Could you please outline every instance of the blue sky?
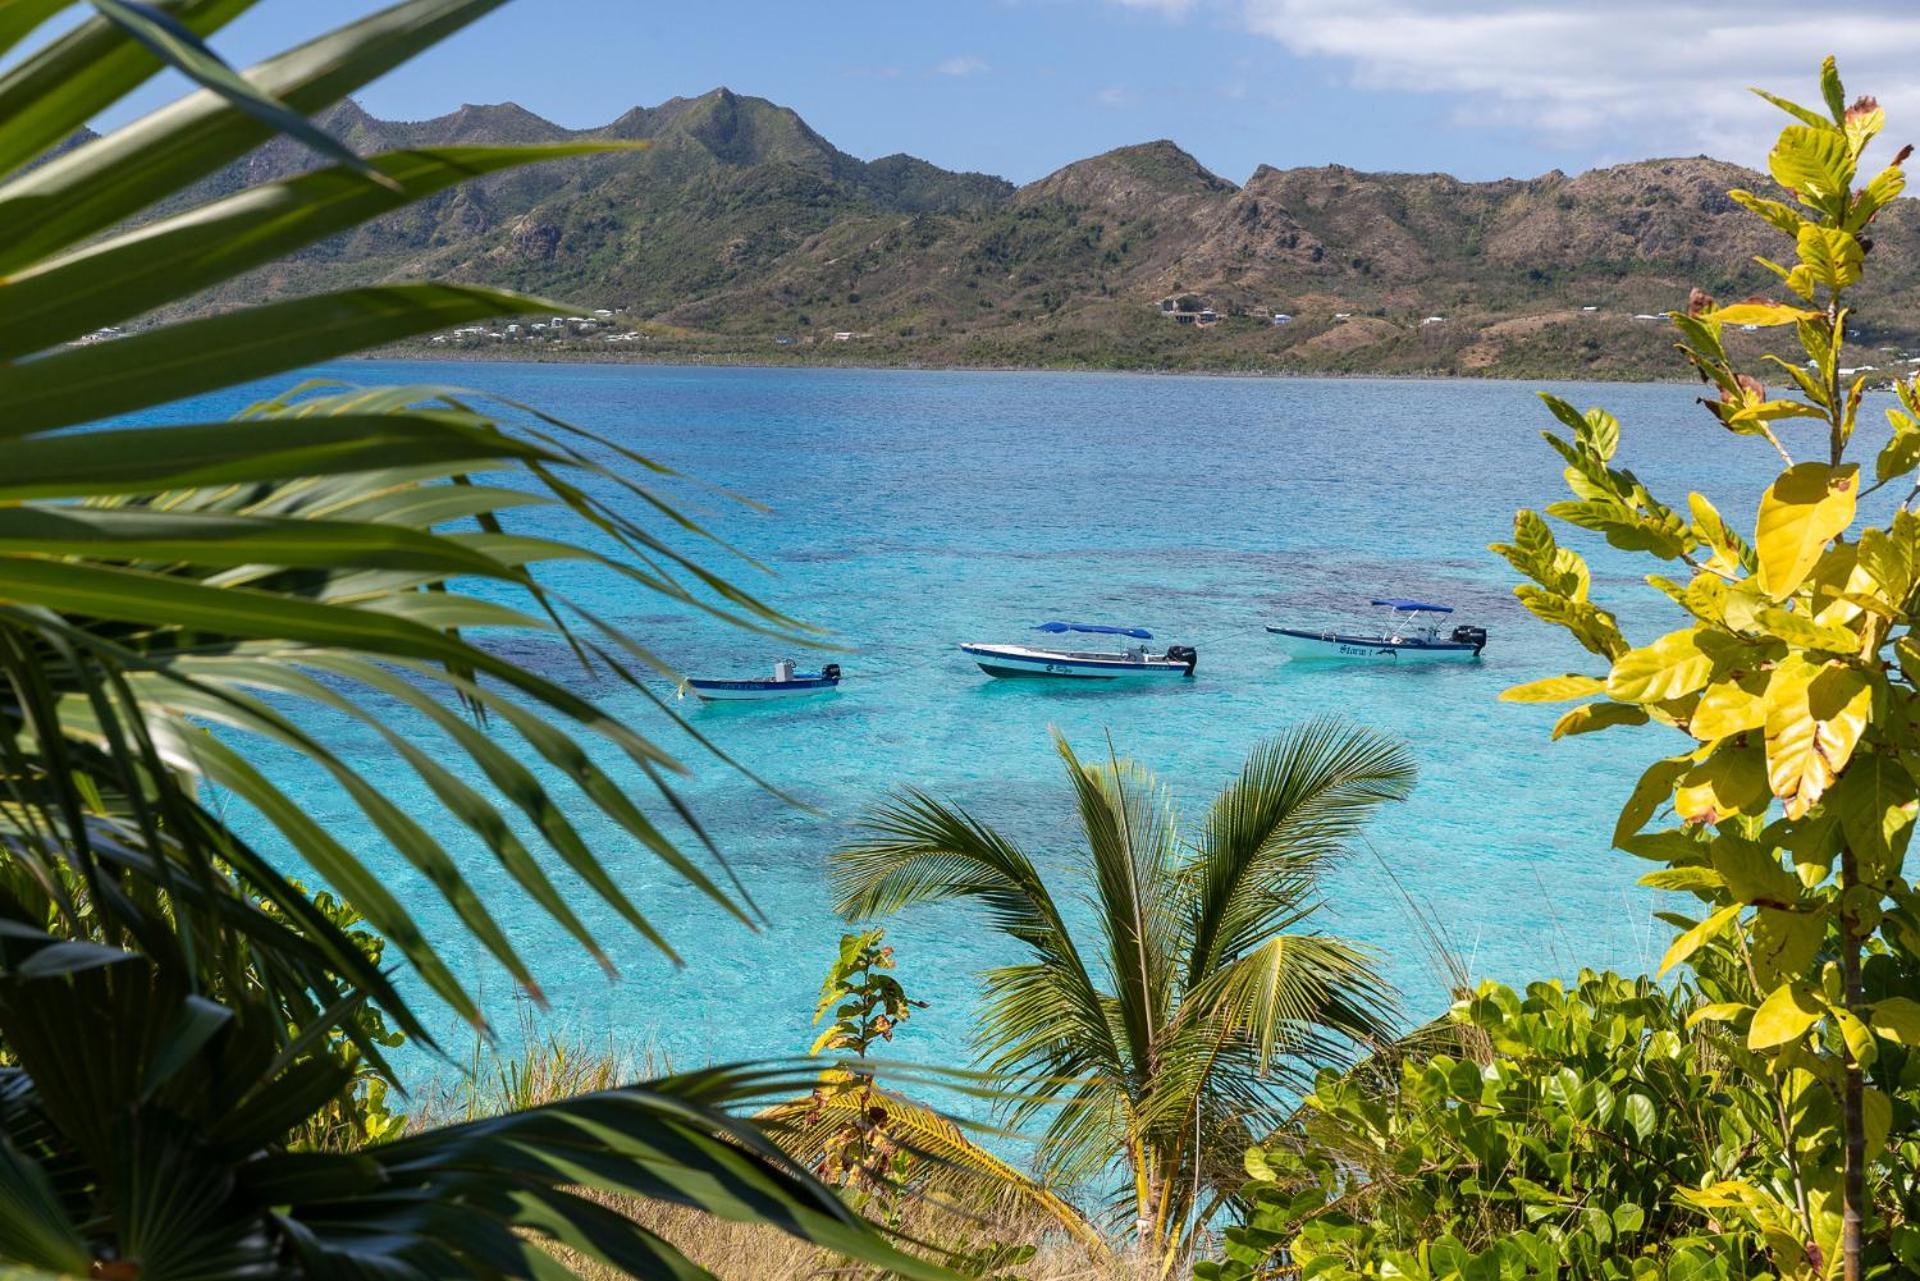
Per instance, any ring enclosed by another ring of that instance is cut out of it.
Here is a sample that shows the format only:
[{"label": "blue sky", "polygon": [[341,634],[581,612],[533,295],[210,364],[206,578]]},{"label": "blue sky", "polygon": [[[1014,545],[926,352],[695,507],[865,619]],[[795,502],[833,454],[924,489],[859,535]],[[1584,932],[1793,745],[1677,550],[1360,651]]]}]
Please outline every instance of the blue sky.
[{"label": "blue sky", "polygon": [[[1708,152],[1756,164],[1779,119],[1740,88],[1755,82],[1813,100],[1812,71],[1822,52],[1839,52],[1851,85],[1880,95],[1901,138],[1920,135],[1920,5],[1800,0],[884,0],[703,0],[670,4],[638,0],[518,0],[359,96],[375,114],[415,120],[467,103],[511,100],[570,127],[602,124],[629,107],[724,86],[791,106],[841,148],[867,158],[904,150],[951,168],[983,170],[1026,182],[1070,161],[1122,144],[1169,136],[1224,176],[1240,182],[1260,163],[1444,171],[1478,179],[1577,169],[1649,156]],[[374,0],[265,0],[214,41],[240,64],[381,5]],[[158,85],[138,105],[159,102]]]}]

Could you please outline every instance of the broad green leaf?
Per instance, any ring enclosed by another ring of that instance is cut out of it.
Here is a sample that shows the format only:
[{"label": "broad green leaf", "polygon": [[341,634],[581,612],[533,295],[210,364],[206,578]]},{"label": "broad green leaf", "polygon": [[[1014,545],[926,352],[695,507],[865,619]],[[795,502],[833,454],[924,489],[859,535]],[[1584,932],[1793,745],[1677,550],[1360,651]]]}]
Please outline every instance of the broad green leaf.
[{"label": "broad green leaf", "polygon": [[1800,885],[1797,878],[1783,866],[1771,848],[1724,832],[1710,846],[1713,865],[1721,875],[1728,891],[1735,899],[1750,905],[1784,909],[1792,906],[1800,897]]},{"label": "broad green leaf", "polygon": [[1723,1002],[1707,1004],[1698,1007],[1688,1016],[1687,1026],[1692,1027],[1703,1022],[1734,1022],[1749,1012],[1753,1007],[1739,1002]]},{"label": "broad green leaf", "polygon": [[1790,983],[1779,987],[1764,1000],[1756,1011],[1748,1035],[1748,1048],[1756,1050],[1771,1049],[1797,1041],[1826,1014],[1826,1006],[1814,992],[1804,984]]},{"label": "broad green leaf", "polygon": [[1814,663],[1792,653],[1776,667],[1766,690],[1766,739],[1767,771],[1772,793],[1783,801],[1788,818],[1798,819],[1826,792],[1848,761],[1866,726],[1872,703],[1872,687],[1864,672],[1840,663]]},{"label": "broad green leaf", "polygon": [[1610,697],[1624,702],[1643,703],[1664,702],[1704,688],[1712,678],[1717,657],[1728,652],[1732,639],[1697,626],[1669,633],[1647,646],[1630,651],[1616,659],[1605,688]]},{"label": "broad green leaf", "polygon": [[1840,1033],[1850,1058],[1864,1068],[1870,1067],[1877,1053],[1878,1046],[1866,1023],[1855,1014],[1841,1005],[1836,1004],[1827,1009]]},{"label": "broad green leaf", "polygon": [[1771,985],[1805,974],[1826,938],[1826,917],[1816,909],[1790,911],[1762,907],[1754,915],[1749,932],[1748,953],[1755,973],[1762,984]]},{"label": "broad green leaf", "polygon": [[1854,175],[1854,162],[1850,146],[1844,134],[1832,127],[1789,126],[1782,131],[1768,159],[1770,172],[1777,182],[1792,192],[1805,204],[1837,218],[1843,213]]},{"label": "broad green leaf", "polygon": [[1864,251],[1859,240],[1850,233],[1839,228],[1808,224],[1798,234],[1797,245],[1801,263],[1814,281],[1836,293],[1843,291],[1859,281],[1864,267]]},{"label": "broad green leaf", "polygon": [[1681,777],[1674,795],[1674,810],[1686,822],[1716,824],[1737,815],[1763,813],[1771,799],[1763,752],[1758,744],[1737,747],[1724,744]]},{"label": "broad green leaf", "polygon": [[1853,463],[1836,468],[1809,461],[1786,469],[1765,492],[1760,503],[1755,542],[1763,587],[1774,600],[1783,600],[1795,591],[1814,568],[1829,541],[1852,524],[1856,504],[1858,469]]},{"label": "broad green leaf", "polygon": [[1822,313],[1777,302],[1755,299],[1722,307],[1713,312],[1713,319],[1725,324],[1762,326],[1767,327],[1794,323],[1820,317]]},{"label": "broad green leaf", "polygon": [[1727,524],[1713,504],[1702,493],[1689,493],[1689,508],[1695,537],[1715,553],[1709,568],[1730,574],[1751,566],[1752,551],[1743,538]]},{"label": "broad green leaf", "polygon": [[1916,793],[1913,777],[1899,761],[1874,752],[1856,757],[1829,794],[1825,811],[1836,816],[1857,859],[1859,880],[1868,884],[1878,884],[1900,875],[1915,821]]},{"label": "broad green leaf", "polygon": [[1805,221],[1804,216],[1782,202],[1759,197],[1745,190],[1736,189],[1726,192],[1729,197],[1767,222],[1777,230],[1790,237],[1797,237],[1798,229]]},{"label": "broad green leaf", "polygon": [[1920,464],[1920,430],[1897,430],[1876,456],[1875,469],[1876,482],[1887,482],[1907,474]]},{"label": "broad green leaf", "polygon": [[70,348],[37,360],[0,367],[0,439],[84,423],[286,371],[449,325],[497,316],[553,309],[552,302],[471,285],[412,284],[363,288],[276,303],[140,332],[112,343]]},{"label": "broad green leaf", "polygon": [[1702,694],[1688,722],[1688,730],[1695,738],[1709,742],[1763,727],[1765,722],[1764,693],[1768,677],[1766,672],[1750,672],[1736,679],[1724,679],[1709,686]]},{"label": "broad green leaf", "polygon": [[1861,635],[1846,627],[1820,625],[1804,614],[1777,608],[1759,610],[1756,619],[1769,634],[1796,648],[1848,655],[1856,653],[1861,647]]},{"label": "broad green leaf", "polygon": [[1758,88],[1749,91],[1814,129],[1837,132],[1838,128],[1831,120],[1796,103]]},{"label": "broad green leaf", "polygon": [[1641,830],[1663,804],[1670,800],[1675,783],[1694,763],[1686,756],[1658,760],[1645,771],[1636,783],[1617,820],[1613,836],[1614,846],[1621,846]]},{"label": "broad green leaf", "polygon": [[1721,908],[1676,938],[1664,955],[1657,973],[1663,977],[1673,966],[1683,963],[1708,942],[1736,921],[1743,910],[1743,905],[1737,903]]},{"label": "broad green leaf", "polygon": [[1823,58],[1819,80],[1823,99],[1834,122],[1838,124],[1843,122],[1847,112],[1846,94],[1837,69],[1837,59],[1830,54]]},{"label": "broad green leaf", "polygon": [[1897,996],[1880,999],[1871,1006],[1870,1021],[1875,1032],[1902,1045],[1920,1048],[1920,1003],[1910,998]]},{"label": "broad green leaf", "polygon": [[1598,702],[1573,708],[1559,718],[1552,731],[1552,739],[1599,731],[1617,726],[1646,724],[1650,718],[1648,712],[1640,706],[1613,702]]},{"label": "broad green leaf", "polygon": [[1501,693],[1500,701],[1530,703],[1561,702],[1603,692],[1606,683],[1598,678],[1575,674],[1568,674],[1563,676],[1542,678],[1522,685],[1511,687]]}]

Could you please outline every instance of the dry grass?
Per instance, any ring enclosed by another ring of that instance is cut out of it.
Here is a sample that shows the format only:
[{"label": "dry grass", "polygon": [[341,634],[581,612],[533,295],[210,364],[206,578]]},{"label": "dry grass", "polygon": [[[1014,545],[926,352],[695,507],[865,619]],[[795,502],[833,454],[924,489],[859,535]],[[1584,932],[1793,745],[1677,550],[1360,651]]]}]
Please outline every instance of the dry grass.
[{"label": "dry grass", "polygon": [[[696,1263],[728,1281],[823,1281],[827,1278],[872,1281],[887,1275],[804,1246],[773,1228],[719,1221],[679,1207],[658,1203],[598,1198],[674,1244]],[[968,1252],[1010,1243],[1032,1244],[1037,1250],[1029,1262],[1005,1264],[986,1275],[1026,1281],[1150,1281],[1152,1269],[1130,1267],[1126,1261],[1098,1260],[1043,1219],[1004,1217],[975,1221],[928,1206],[908,1214],[901,1230],[910,1237],[937,1239],[944,1248]],[[589,1260],[555,1250],[566,1263],[588,1281],[609,1281],[623,1275]]]},{"label": "dry grass", "polygon": [[[410,1120],[415,1127],[451,1123],[530,1107],[673,1070],[650,1054],[627,1054],[612,1045],[595,1049],[535,1034],[530,1024],[522,1030],[521,1050],[511,1055],[477,1046],[461,1081],[422,1093]],[[959,1255],[984,1255],[1000,1245],[1033,1246],[1033,1258],[987,1268],[982,1275],[1019,1281],[1157,1281],[1156,1269],[1127,1258],[1099,1258],[1042,1215],[1005,1207],[977,1215],[921,1201],[906,1207],[900,1227],[902,1236]],[[592,1193],[597,1200],[648,1228],[725,1281],[877,1281],[887,1275],[810,1247],[769,1226],[721,1221],[677,1205]],[[553,1252],[586,1281],[610,1281],[625,1274],[556,1246]]]}]

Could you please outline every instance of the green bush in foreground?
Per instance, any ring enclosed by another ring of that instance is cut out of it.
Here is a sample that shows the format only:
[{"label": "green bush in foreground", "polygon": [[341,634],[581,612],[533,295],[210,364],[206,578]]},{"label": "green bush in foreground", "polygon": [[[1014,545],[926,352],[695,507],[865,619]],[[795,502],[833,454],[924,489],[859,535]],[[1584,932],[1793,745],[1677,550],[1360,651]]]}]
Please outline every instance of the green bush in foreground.
[{"label": "green bush in foreground", "polygon": [[1294,1275],[1340,1281],[1389,1276],[1414,1281],[1576,1278],[1597,1281],[1714,1281],[1763,1275],[1764,1241],[1744,1230],[1720,1231],[1674,1193],[1755,1169],[1776,1141],[1769,1103],[1707,1038],[1687,1029],[1695,998],[1641,979],[1585,972],[1570,990],[1555,982],[1534,983],[1523,995],[1491,982],[1457,1004],[1445,1019],[1415,1035],[1397,1056],[1375,1058],[1346,1073],[1324,1072],[1289,1126],[1247,1154],[1249,1211],[1244,1226],[1228,1229],[1223,1261],[1198,1265],[1200,1281],[1237,1281]]}]

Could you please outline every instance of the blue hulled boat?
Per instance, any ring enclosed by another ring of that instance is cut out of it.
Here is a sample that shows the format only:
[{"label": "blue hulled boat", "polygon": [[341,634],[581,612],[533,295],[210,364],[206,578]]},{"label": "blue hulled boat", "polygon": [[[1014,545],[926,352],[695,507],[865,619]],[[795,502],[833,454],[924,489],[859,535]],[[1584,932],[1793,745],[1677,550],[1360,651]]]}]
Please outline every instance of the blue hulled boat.
[{"label": "blue hulled boat", "polygon": [[[1149,678],[1192,678],[1197,661],[1197,652],[1189,646],[1171,646],[1162,654],[1150,654],[1144,645],[1131,645],[1118,652],[1050,648],[1038,646],[966,643],[960,646],[987,674],[997,677],[1050,677],[1107,681]],[[1033,630],[1054,635],[1083,634],[1125,637],[1137,641],[1152,640],[1152,633],[1142,628],[1052,621],[1037,626]]]},{"label": "blue hulled boat", "polygon": [[836,664],[827,664],[818,672],[798,672],[791,660],[776,662],[771,679],[719,679],[689,678],[684,685],[703,701],[760,701],[801,697],[829,692],[837,689],[841,679],[841,668]]},{"label": "blue hulled boat", "polygon": [[1287,654],[1297,659],[1424,660],[1470,661],[1480,657],[1487,641],[1486,629],[1476,626],[1456,626],[1442,636],[1446,616],[1453,614],[1452,606],[1397,598],[1372,599],[1371,605],[1388,610],[1386,624],[1378,633],[1322,631],[1268,625],[1267,631],[1280,637]]}]

